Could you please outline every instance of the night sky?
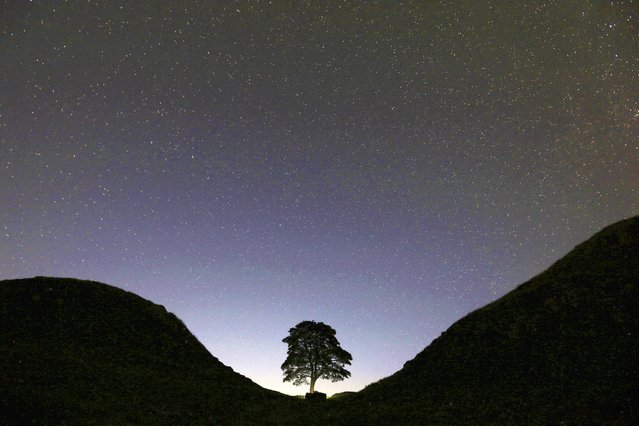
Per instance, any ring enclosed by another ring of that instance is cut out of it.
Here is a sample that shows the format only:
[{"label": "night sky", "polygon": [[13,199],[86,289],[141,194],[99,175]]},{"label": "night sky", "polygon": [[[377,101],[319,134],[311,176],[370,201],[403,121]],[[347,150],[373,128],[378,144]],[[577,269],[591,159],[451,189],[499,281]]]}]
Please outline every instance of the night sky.
[{"label": "night sky", "polygon": [[353,354],[352,378],[340,383],[318,382],[319,391],[357,390],[396,371],[460,317],[502,295],[543,270],[602,227],[639,212],[639,1],[479,1],[473,0],[396,2],[286,1],[13,1],[0,4],[0,279],[46,275],[98,280],[132,291],[173,311],[218,359],[264,387],[298,395],[308,389],[281,383],[287,330],[302,320],[322,321],[334,327],[343,348]]}]

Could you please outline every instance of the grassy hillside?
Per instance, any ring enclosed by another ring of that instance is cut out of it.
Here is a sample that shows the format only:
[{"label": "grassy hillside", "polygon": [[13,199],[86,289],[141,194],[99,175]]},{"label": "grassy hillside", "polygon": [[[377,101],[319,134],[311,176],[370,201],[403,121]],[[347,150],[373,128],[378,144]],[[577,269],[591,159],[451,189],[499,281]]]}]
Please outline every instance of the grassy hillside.
[{"label": "grassy hillside", "polygon": [[174,315],[164,309],[131,293],[100,283],[66,279],[37,277],[33,279],[13,280],[0,282],[0,413],[0,424],[30,423],[119,424],[268,423],[274,409],[270,406],[287,407],[292,398],[264,389],[225,366],[209,353]]},{"label": "grassy hillside", "polygon": [[345,423],[527,424],[636,424],[639,420],[639,370],[636,363],[639,358],[639,216],[608,227],[577,247],[550,268],[495,302],[470,314],[456,323],[394,375],[371,385],[344,403],[334,414]]},{"label": "grassy hillside", "polygon": [[496,301],[458,321],[395,374],[356,393],[345,393],[325,402],[311,403],[264,389],[225,366],[207,352],[178,319],[162,307],[109,285],[68,279],[44,278],[0,281],[0,423],[133,424],[613,424],[636,424],[639,420],[639,375],[636,361],[639,357],[639,216],[608,227],[580,245],[546,271]]}]

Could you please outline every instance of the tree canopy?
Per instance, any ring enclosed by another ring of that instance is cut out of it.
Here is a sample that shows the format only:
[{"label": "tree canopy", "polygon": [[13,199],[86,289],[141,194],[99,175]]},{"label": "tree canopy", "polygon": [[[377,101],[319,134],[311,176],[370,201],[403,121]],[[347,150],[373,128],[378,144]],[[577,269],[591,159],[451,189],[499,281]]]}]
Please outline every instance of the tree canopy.
[{"label": "tree canopy", "polygon": [[342,348],[336,337],[336,331],[331,327],[321,322],[309,321],[304,321],[289,330],[289,335],[282,341],[288,345],[287,357],[281,367],[284,374],[283,381],[292,383],[297,386],[310,383],[310,393],[314,393],[315,381],[320,378],[337,382],[349,377],[351,373],[343,367],[351,364],[352,358],[351,354]]}]

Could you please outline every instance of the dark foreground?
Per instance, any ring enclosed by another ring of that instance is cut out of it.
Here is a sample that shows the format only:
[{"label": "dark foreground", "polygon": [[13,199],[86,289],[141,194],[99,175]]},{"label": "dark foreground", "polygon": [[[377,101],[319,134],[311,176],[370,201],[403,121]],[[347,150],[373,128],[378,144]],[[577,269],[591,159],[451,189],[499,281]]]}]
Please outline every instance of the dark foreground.
[{"label": "dark foreground", "polygon": [[197,340],[178,318],[161,307],[123,290],[101,283],[46,277],[0,281],[0,424],[513,424],[636,424],[639,420],[639,374],[635,366],[639,353],[639,218],[635,217],[608,227],[578,247],[546,271],[491,304],[462,318],[395,374],[357,393],[311,403],[266,390],[220,363]]}]

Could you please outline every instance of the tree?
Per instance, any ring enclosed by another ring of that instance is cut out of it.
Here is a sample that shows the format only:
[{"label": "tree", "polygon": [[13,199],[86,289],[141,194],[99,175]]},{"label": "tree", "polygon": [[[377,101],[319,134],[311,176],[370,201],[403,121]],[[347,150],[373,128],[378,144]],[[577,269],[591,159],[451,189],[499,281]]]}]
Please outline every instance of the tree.
[{"label": "tree", "polygon": [[304,321],[289,330],[289,335],[281,341],[288,344],[287,357],[281,367],[284,373],[284,382],[290,381],[296,386],[310,383],[310,393],[314,393],[315,384],[317,379],[322,378],[337,382],[349,377],[351,373],[343,367],[351,364],[352,357],[350,353],[340,347],[340,342],[335,338],[336,331],[331,327],[321,322],[309,321]]}]

